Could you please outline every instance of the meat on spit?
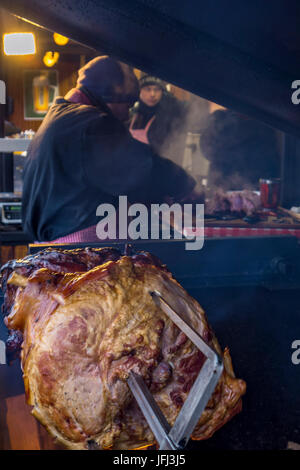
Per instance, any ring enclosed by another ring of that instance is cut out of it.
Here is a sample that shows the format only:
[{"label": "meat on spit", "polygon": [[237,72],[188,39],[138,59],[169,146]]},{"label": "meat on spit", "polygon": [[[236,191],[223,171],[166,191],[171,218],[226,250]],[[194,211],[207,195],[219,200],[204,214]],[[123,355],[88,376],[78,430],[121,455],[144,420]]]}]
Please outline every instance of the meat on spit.
[{"label": "meat on spit", "polygon": [[11,333],[8,342],[8,351],[13,358],[21,348],[21,360],[27,401],[33,408],[32,413],[58,442],[71,449],[130,449],[153,444],[154,437],[128,387],[127,380],[130,371],[142,376],[170,425],[174,422],[206,358],[158,307],[149,293],[158,290],[215,351],[223,357],[224,371],[192,435],[194,439],[207,439],[242,408],[241,396],[245,393],[245,381],[235,378],[228,347],[223,353],[200,305],[182,288],[158,259],[147,252],[124,257],[117,249],[85,249],[72,250],[48,249],[20,260],[8,262],[2,269],[1,286],[5,295],[3,307],[4,321]]}]

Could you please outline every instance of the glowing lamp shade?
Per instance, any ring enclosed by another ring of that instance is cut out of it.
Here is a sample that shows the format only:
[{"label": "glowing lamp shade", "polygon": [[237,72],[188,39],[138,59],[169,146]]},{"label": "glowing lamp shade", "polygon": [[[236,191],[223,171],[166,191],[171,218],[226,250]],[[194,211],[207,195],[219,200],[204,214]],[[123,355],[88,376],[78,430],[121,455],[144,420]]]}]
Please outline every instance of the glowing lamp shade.
[{"label": "glowing lamp shade", "polygon": [[57,33],[55,33],[53,34],[54,42],[58,45],[63,46],[67,44],[69,42],[69,38],[66,37]]},{"label": "glowing lamp shade", "polygon": [[44,64],[48,67],[51,67],[56,64],[59,58],[59,53],[57,52],[47,51],[44,56],[43,59]]},{"label": "glowing lamp shade", "polygon": [[35,37],[33,33],[9,33],[3,35],[3,41],[4,51],[5,55],[22,55],[35,54],[36,52]]}]

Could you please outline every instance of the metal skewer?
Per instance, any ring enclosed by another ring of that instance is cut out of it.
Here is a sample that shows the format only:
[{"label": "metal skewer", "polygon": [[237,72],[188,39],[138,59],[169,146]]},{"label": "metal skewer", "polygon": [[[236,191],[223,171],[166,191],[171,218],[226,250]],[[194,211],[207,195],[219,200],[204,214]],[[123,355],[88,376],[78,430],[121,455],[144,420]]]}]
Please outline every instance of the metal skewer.
[{"label": "metal skewer", "polygon": [[153,300],[186,335],[198,348],[206,357],[205,362],[200,371],[197,378],[192,387],[187,398],[178,415],[172,428],[170,426],[141,377],[131,371],[128,380],[128,384],[140,407],[159,445],[159,450],[170,450],[183,449],[186,445],[216,386],[223,370],[223,363],[221,358],[181,316],[170,305],[161,295],[158,291],[151,293]]}]

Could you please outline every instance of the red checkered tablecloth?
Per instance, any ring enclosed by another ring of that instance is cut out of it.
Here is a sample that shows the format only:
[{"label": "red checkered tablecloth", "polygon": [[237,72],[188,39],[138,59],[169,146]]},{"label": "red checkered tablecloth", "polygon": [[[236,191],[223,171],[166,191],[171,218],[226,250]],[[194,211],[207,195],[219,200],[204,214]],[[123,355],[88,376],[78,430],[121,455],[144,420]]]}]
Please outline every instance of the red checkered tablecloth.
[{"label": "red checkered tablecloth", "polygon": [[[247,227],[226,227],[222,226],[216,227],[211,226],[207,227],[204,227],[204,234],[205,238],[222,237],[234,237],[269,236],[294,236],[300,239],[300,229],[291,228],[287,228]],[[186,228],[184,232],[186,236],[193,235],[197,235],[193,229]],[[202,235],[200,231],[198,235]]]},{"label": "red checkered tablecloth", "polygon": [[[295,236],[300,239],[300,229],[290,228],[247,227],[213,226],[204,226],[204,238],[231,237],[267,236]],[[96,234],[96,225],[55,240],[50,243],[58,243],[98,242],[100,241]],[[195,233],[194,229],[185,228],[183,232],[185,236],[194,235],[201,236],[201,229]],[[50,244],[47,242],[34,242],[37,244]]]}]

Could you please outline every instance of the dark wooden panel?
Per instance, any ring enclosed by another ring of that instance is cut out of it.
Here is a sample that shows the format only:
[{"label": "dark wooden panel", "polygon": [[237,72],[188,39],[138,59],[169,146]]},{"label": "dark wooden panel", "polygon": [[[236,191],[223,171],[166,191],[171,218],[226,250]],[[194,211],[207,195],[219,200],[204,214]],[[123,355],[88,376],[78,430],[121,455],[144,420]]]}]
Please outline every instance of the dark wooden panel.
[{"label": "dark wooden panel", "polygon": [[31,414],[31,407],[26,404],[24,394],[0,400],[0,450],[57,450],[61,449],[61,446],[57,445],[45,429]]},{"label": "dark wooden panel", "polygon": [[36,420],[30,413],[30,407],[25,402],[25,395],[17,395],[19,396],[10,397],[5,400],[7,409],[6,412],[6,419],[2,426],[4,428],[2,432],[8,434],[10,443],[10,450],[40,450],[39,438]]},{"label": "dark wooden panel", "polygon": [[3,265],[8,261],[12,259],[14,259],[14,247],[12,246],[1,246],[0,249],[0,259],[1,265]]},{"label": "dark wooden panel", "polygon": [[[43,120],[24,120],[24,99],[23,76],[23,71],[30,69],[44,69],[46,68],[42,62],[38,57],[28,57],[26,58],[5,57],[4,61],[5,79],[7,86],[7,94],[14,98],[14,111],[9,119],[18,127],[22,130],[31,129],[36,131]],[[58,64],[53,68],[58,71],[59,83],[59,95],[63,96],[71,88],[76,85],[77,75],[77,71],[79,67],[79,57],[74,56],[74,62],[58,62]]]},{"label": "dark wooden panel", "polygon": [[3,265],[8,261],[12,259],[18,259],[22,258],[26,256],[28,251],[28,245],[19,245],[15,246],[9,245],[0,245],[0,265]]},{"label": "dark wooden panel", "polygon": [[18,245],[14,247],[14,256],[17,260],[18,259],[22,258],[26,256],[28,251],[28,246],[26,245]]},{"label": "dark wooden panel", "polygon": [[45,50],[57,50],[61,55],[59,60],[53,69],[58,71],[59,81],[59,94],[63,96],[71,88],[76,84],[77,76],[77,71],[80,66],[80,54],[68,54],[67,45],[63,48],[56,45],[52,39],[52,33],[33,26],[17,18],[5,11],[0,9],[0,18],[1,34],[11,32],[34,32],[36,39],[37,52],[35,55],[21,56],[6,56],[1,53],[1,76],[6,81],[7,95],[14,99],[14,112],[9,118],[14,124],[22,130],[31,129],[36,131],[43,120],[24,120],[24,101],[23,74],[24,70],[33,69],[47,69],[42,60]]}]

